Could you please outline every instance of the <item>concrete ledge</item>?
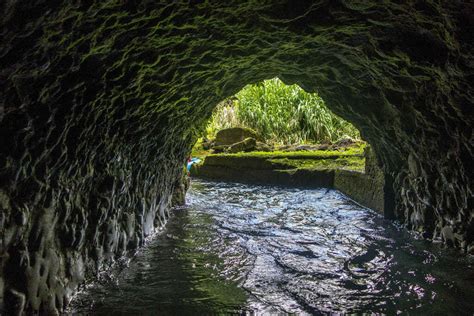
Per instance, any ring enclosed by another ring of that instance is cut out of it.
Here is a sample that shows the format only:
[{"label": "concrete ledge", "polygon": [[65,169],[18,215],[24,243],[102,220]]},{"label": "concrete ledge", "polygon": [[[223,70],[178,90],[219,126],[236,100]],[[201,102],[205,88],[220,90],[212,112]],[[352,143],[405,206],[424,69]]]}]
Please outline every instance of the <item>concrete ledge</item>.
[{"label": "concrete ledge", "polygon": [[203,165],[193,169],[192,175],[199,178],[245,183],[258,184],[266,184],[287,186],[296,187],[309,187],[313,188],[322,187],[332,187],[334,180],[334,170],[304,170],[299,169],[285,170],[259,169],[235,169],[221,166]]},{"label": "concrete ledge", "polygon": [[334,180],[334,188],[342,192],[353,199],[355,201],[363,205],[384,214],[384,191],[383,189],[384,185],[383,179],[378,178],[374,178],[364,173],[345,170],[336,170]]},{"label": "concrete ledge", "polygon": [[[286,164],[281,160],[276,160],[270,155],[265,156],[233,155],[214,155],[206,157],[204,163],[200,165],[193,165],[191,169],[191,175],[200,178],[244,183],[276,185],[291,187],[317,188],[324,187],[337,189],[362,205],[384,214],[384,177],[369,151],[366,155],[365,172],[328,168],[296,168],[290,164]],[[315,157],[311,158],[317,161],[336,159],[332,157]],[[299,159],[309,159],[307,154]],[[298,159],[294,157],[290,159]]]}]

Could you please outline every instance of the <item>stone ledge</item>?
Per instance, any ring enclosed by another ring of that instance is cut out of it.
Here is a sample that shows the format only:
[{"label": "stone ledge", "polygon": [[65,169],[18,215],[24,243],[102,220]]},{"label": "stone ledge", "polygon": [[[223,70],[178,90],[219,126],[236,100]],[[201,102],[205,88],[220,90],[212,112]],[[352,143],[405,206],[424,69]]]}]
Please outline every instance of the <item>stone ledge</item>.
[{"label": "stone ledge", "polygon": [[376,177],[373,172],[367,173],[357,171],[340,169],[292,168],[288,165],[278,162],[272,161],[271,156],[265,157],[260,157],[228,155],[214,155],[206,157],[203,164],[191,167],[191,175],[198,178],[244,183],[276,185],[293,187],[316,188],[324,187],[337,189],[362,205],[377,211],[383,214],[384,210],[384,183],[383,176],[379,173]]},{"label": "stone ledge", "polygon": [[377,211],[382,214],[384,214],[384,183],[383,179],[376,179],[364,173],[354,171],[342,170],[336,170],[335,173],[333,187],[350,197],[355,201],[362,205]]}]

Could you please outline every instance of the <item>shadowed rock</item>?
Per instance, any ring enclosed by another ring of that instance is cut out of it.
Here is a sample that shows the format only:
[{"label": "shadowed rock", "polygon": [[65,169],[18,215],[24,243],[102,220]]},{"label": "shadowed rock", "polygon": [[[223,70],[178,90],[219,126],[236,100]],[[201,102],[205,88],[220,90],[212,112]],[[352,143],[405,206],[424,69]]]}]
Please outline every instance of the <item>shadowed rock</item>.
[{"label": "shadowed rock", "polygon": [[255,149],[257,145],[255,138],[248,137],[241,141],[234,144],[230,145],[226,151],[226,152],[233,153],[243,152],[251,151]]},{"label": "shadowed rock", "polygon": [[472,76],[473,70],[473,4],[469,1],[410,2],[405,4],[394,1],[263,1],[257,2],[197,1],[165,3],[158,1],[62,1],[14,0],[1,2],[0,38],[0,184],[0,289],[7,306],[52,313],[64,308],[78,284],[145,242],[167,219],[169,206],[187,156],[196,137],[196,131],[210,116],[214,106],[246,85],[277,76],[289,84],[296,83],[309,92],[317,91],[331,110],[359,128],[362,135],[372,146],[385,175],[385,213],[431,238],[442,238],[463,251],[474,252],[473,146]]},{"label": "shadowed rock", "polygon": [[229,128],[223,129],[217,132],[214,142],[216,146],[220,146],[224,145],[229,146],[242,141],[246,140],[247,138],[251,138],[256,139],[257,137],[256,133],[250,129],[246,128],[236,127],[232,127],[234,128]]}]

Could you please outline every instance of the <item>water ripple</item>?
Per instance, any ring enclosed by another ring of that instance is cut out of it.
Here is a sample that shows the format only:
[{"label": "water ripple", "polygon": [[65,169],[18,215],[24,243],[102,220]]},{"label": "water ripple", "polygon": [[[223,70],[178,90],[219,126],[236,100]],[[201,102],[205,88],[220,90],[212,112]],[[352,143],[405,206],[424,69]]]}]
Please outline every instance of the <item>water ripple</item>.
[{"label": "water ripple", "polygon": [[189,194],[187,207],[178,211],[167,227],[166,232],[140,253],[128,268],[120,272],[114,284],[98,284],[87,291],[76,301],[74,310],[108,314],[119,311],[123,314],[199,314],[248,312],[269,313],[323,314],[328,312],[343,313],[375,313],[470,314],[474,313],[473,259],[460,256],[453,252],[416,238],[388,222],[375,212],[361,207],[333,189],[306,190],[195,181]]}]

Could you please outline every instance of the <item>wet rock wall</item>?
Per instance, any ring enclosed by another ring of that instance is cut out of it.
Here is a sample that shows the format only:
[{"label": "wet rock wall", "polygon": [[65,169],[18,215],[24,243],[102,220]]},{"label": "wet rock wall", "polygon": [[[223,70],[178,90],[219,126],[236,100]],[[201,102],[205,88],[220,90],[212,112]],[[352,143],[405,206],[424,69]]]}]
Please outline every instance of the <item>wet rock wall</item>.
[{"label": "wet rock wall", "polygon": [[[385,212],[385,204],[393,203],[393,201],[386,201],[384,189],[385,185],[384,175],[378,164],[375,154],[369,145],[364,149],[365,164],[365,168],[364,172],[359,172],[348,170],[335,170],[334,179],[334,187],[342,192],[357,202],[364,206],[386,215],[386,217],[390,217],[388,213]],[[387,205],[388,211],[392,210],[391,206]]]},{"label": "wet rock wall", "polygon": [[392,216],[428,238],[439,239],[466,252],[473,252],[474,220],[473,209],[472,162],[473,152],[472,73],[474,9],[470,1],[312,1],[268,1],[252,2],[200,1],[164,2],[139,0],[77,1],[12,0],[0,2],[0,259],[0,290],[4,307],[13,312],[41,311],[51,313],[61,310],[79,283],[141,244],[154,230],[165,222],[168,206],[177,181],[182,175],[182,166],[196,134],[219,101],[237,92],[246,84],[278,76],[287,83],[299,83],[305,90],[318,92],[333,111],[356,125],[371,144],[384,171]]}]

